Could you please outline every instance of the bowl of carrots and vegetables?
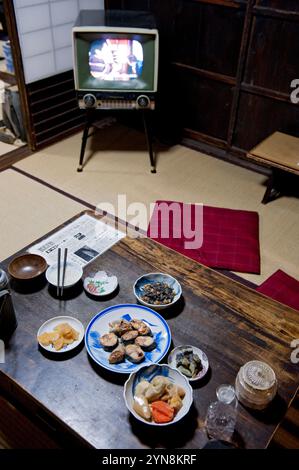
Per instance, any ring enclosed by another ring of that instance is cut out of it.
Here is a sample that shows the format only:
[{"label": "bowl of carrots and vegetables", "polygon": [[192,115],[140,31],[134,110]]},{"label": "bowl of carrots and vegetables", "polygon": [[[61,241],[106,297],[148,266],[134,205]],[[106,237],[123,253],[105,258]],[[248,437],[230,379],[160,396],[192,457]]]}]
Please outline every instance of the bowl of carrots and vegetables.
[{"label": "bowl of carrots and vegetables", "polygon": [[147,424],[157,426],[164,426],[176,423],[182,419],[189,411],[193,401],[193,390],[189,383],[188,379],[177,370],[165,364],[153,364],[149,366],[143,366],[131,374],[125,384],[124,389],[124,398],[127,408],[134,416],[138,420]]}]

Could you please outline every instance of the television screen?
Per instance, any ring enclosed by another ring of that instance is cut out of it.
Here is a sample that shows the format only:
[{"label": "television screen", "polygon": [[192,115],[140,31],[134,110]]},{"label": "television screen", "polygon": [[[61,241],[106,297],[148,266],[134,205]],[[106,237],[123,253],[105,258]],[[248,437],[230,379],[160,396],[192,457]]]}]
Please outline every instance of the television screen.
[{"label": "television screen", "polygon": [[143,48],[141,43],[137,40],[125,39],[108,39],[104,40],[95,40],[90,44],[89,57],[89,64],[90,74],[95,78],[99,80],[106,80],[113,81],[117,80],[128,81],[141,77],[143,64]]},{"label": "television screen", "polygon": [[75,72],[77,81],[76,85],[78,90],[93,90],[156,91],[156,86],[157,73],[156,42],[157,38],[155,34],[139,34],[127,32],[123,33],[117,32],[76,32],[74,47],[76,68]]}]

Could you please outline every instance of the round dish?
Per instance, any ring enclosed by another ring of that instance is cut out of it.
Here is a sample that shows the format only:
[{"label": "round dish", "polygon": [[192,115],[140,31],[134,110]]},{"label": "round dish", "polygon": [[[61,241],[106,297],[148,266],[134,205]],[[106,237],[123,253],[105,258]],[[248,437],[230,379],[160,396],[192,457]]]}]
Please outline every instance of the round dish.
[{"label": "round dish", "polygon": [[[180,284],[175,278],[170,275],[163,273],[149,273],[145,274],[137,279],[133,287],[133,292],[139,303],[153,309],[160,310],[168,308],[174,305],[180,298],[182,293],[182,289]],[[151,284],[157,282],[162,282],[167,284],[174,290],[175,294],[174,298],[172,302],[168,304],[160,304],[156,305],[145,302],[141,297],[143,292],[143,289],[146,284]]]},{"label": "round dish", "polygon": [[84,288],[89,294],[97,297],[106,296],[114,292],[118,285],[118,280],[116,276],[108,276],[105,271],[100,271],[92,277],[86,277],[84,280]]},{"label": "round dish", "polygon": [[182,352],[187,349],[192,349],[194,354],[198,355],[201,361],[203,367],[194,378],[189,378],[185,376],[188,381],[193,382],[203,378],[207,373],[209,368],[209,362],[207,357],[205,353],[200,349],[194,346],[190,345],[180,345],[172,350],[169,355],[168,357],[168,361],[167,361],[170,366],[175,369],[178,370],[176,366],[176,357],[178,353]]},{"label": "round dish", "polygon": [[[130,375],[124,386],[124,398],[127,408],[137,420],[152,426],[167,426],[176,423],[182,419],[189,411],[193,401],[193,391],[186,377],[176,370],[167,365],[153,364],[149,366],[142,366],[135,372]],[[133,409],[133,402],[136,385],[142,380],[146,380],[151,381],[156,375],[161,375],[170,379],[170,381],[183,388],[186,394],[183,400],[183,405],[171,422],[165,423],[157,423],[145,420]]]},{"label": "round dish", "polygon": [[50,319],[45,322],[38,330],[37,337],[44,333],[48,333],[53,331],[56,326],[62,323],[67,323],[79,333],[78,340],[73,342],[73,343],[65,346],[60,350],[57,351],[52,345],[44,346],[38,341],[40,347],[50,352],[59,354],[63,353],[68,352],[76,348],[82,341],[84,337],[84,329],[83,325],[80,321],[73,317],[67,316],[58,316]]},{"label": "round dish", "polygon": [[[73,286],[81,279],[83,274],[83,270],[81,266],[71,261],[67,261],[66,266],[65,273],[64,286],[65,288]],[[57,286],[57,280],[58,264],[56,263],[48,267],[46,274],[46,278],[49,283],[54,286]],[[60,283],[62,283],[63,264],[61,262],[60,271]]]},{"label": "round dish", "polygon": [[42,256],[34,254],[26,253],[13,259],[10,263],[8,267],[8,271],[11,277],[18,280],[30,280],[35,278],[39,276],[45,272],[48,266],[46,260]]},{"label": "round dish", "polygon": [[[165,356],[169,349],[171,342],[171,333],[167,322],[156,312],[146,307],[133,304],[120,304],[105,309],[93,317],[88,326],[85,333],[85,345],[88,353],[95,362],[106,369],[113,372],[124,374],[128,374],[138,369],[142,365],[160,361]],[[143,362],[138,364],[130,362],[126,358],[124,362],[116,364],[110,364],[108,359],[110,354],[104,350],[99,341],[100,337],[109,332],[109,323],[122,319],[129,321],[135,319],[142,320],[150,327],[157,346],[152,351],[144,352],[145,356]]]}]

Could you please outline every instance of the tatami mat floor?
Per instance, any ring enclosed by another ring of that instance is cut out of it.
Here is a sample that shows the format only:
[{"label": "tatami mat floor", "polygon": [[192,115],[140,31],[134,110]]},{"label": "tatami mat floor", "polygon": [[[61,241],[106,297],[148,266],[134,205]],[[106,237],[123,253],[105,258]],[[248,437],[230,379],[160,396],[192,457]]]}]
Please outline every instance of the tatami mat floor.
[{"label": "tatami mat floor", "polygon": [[0,201],[1,227],[0,260],[4,259],[21,249],[79,212],[86,209],[86,207],[69,199],[62,195],[12,170],[7,170],[0,173],[0,180],[1,196]]},{"label": "tatami mat floor", "polygon": [[[126,195],[127,204],[135,202],[143,202],[147,209],[147,217],[141,224],[145,229],[151,213],[151,204],[158,199],[167,199],[208,204],[217,206],[258,211],[260,216],[261,276],[242,274],[243,278],[259,284],[280,267],[294,277],[299,277],[299,198],[283,197],[266,205],[260,204],[264,193],[266,180],[263,175],[211,157],[179,145],[169,148],[161,148],[158,153],[157,174],[150,174],[149,163],[143,134],[119,125],[115,125],[101,130],[88,140],[87,163],[82,174],[76,171],[82,135],[78,134],[34,154],[14,165],[20,170],[93,205],[100,205],[106,202],[112,203],[117,210],[117,195]],[[122,212],[119,217],[132,222],[132,216]],[[41,209],[37,215],[39,219],[47,218],[46,212]],[[13,208],[14,201],[9,206]]]}]

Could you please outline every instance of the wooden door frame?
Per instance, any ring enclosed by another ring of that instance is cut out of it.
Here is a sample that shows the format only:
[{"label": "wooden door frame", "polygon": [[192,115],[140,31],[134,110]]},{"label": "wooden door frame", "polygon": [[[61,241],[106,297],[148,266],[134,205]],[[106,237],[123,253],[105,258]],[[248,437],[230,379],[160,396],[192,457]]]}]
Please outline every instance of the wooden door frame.
[{"label": "wooden door frame", "polygon": [[4,11],[7,25],[8,36],[10,40],[14,65],[16,81],[17,83],[20,99],[21,109],[27,140],[27,144],[32,151],[36,149],[34,134],[32,130],[31,110],[30,109],[26,85],[21,51],[14,7],[12,0],[3,0]]}]

